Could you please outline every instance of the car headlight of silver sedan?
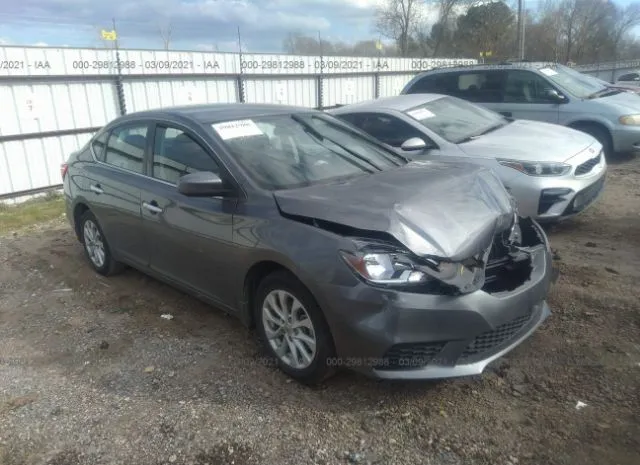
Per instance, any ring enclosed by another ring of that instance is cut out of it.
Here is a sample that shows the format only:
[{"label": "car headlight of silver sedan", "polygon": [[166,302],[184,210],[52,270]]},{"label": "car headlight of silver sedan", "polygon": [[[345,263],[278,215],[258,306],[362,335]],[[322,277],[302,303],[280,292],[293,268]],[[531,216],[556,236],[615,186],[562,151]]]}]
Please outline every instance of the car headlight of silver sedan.
[{"label": "car headlight of silver sedan", "polygon": [[503,159],[498,159],[498,161],[501,165],[509,167],[531,176],[561,176],[571,172],[572,166],[566,163],[550,162],[532,162]]},{"label": "car headlight of silver sedan", "polygon": [[619,122],[624,125],[636,126],[640,126],[640,114],[633,114],[631,115],[626,115],[622,116],[619,118]]}]

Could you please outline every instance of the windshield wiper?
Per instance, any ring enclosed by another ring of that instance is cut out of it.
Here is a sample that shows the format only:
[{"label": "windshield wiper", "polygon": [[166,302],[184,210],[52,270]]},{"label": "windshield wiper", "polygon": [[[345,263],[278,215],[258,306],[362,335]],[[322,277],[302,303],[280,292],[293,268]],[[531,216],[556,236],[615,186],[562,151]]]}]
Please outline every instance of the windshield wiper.
[{"label": "windshield wiper", "polygon": [[[371,161],[347,148],[322,134],[315,128],[303,119],[295,115],[291,115],[292,119],[302,125],[305,131],[320,141],[328,140],[348,153],[352,156],[372,166],[379,171],[383,171],[383,169]],[[349,159],[338,152],[325,145],[327,149],[344,159],[352,163]],[[357,166],[370,173],[374,172],[359,165]]]},{"label": "windshield wiper", "polygon": [[591,99],[604,97],[619,94],[621,91],[608,87],[602,89],[587,96],[587,99]]},{"label": "windshield wiper", "polygon": [[468,142],[472,140],[476,139],[483,135],[488,134],[486,133],[492,132],[505,126],[510,123],[498,123],[500,124],[493,125],[487,128],[480,132],[471,135],[457,141],[455,142],[458,144]]}]

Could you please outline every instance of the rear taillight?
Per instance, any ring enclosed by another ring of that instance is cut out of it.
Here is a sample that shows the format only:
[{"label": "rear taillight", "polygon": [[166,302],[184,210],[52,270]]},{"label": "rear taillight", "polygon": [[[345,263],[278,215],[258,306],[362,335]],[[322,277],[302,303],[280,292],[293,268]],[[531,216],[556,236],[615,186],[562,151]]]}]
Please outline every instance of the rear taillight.
[{"label": "rear taillight", "polygon": [[60,168],[61,172],[61,176],[64,181],[64,179],[67,173],[68,169],[68,164],[64,163],[66,164],[62,164]]}]

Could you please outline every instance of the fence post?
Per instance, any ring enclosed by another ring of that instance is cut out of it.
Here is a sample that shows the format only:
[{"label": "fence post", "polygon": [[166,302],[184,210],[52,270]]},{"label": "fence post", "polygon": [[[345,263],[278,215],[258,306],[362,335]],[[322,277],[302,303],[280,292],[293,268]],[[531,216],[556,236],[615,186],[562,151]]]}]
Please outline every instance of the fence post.
[{"label": "fence post", "polygon": [[378,71],[374,75],[374,99],[378,99],[380,95],[380,76]]},{"label": "fence post", "polygon": [[238,94],[238,99],[240,103],[245,103],[245,96],[244,79],[242,73],[241,73],[236,76],[236,82]]},{"label": "fence post", "polygon": [[317,108],[321,110],[324,108],[323,95],[323,79],[322,74],[318,74],[316,77],[317,95],[316,97],[317,101]]}]

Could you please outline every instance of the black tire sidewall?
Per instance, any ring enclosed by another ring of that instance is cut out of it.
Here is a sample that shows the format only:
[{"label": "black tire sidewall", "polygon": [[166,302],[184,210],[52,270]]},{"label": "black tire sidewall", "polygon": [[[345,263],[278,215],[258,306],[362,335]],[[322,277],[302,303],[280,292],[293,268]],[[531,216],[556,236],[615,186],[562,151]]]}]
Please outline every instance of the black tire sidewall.
[{"label": "black tire sidewall", "polygon": [[[254,312],[256,327],[263,349],[281,370],[293,378],[305,384],[315,384],[329,377],[334,371],[329,360],[335,356],[334,345],[328,325],[322,311],[309,291],[291,274],[284,272],[276,272],[264,278],[257,288],[254,300],[255,304]],[[302,303],[312,322],[316,339],[316,352],[313,362],[307,367],[303,369],[294,369],[279,359],[267,340],[262,317],[262,306],[265,298],[272,290],[282,290],[288,292],[294,296]]]},{"label": "black tire sidewall", "polygon": [[[80,220],[80,228],[79,228],[82,239],[82,243],[85,255],[93,269],[100,274],[105,276],[109,274],[113,268],[114,264],[110,249],[106,238],[100,224],[95,216],[91,211],[87,211],[82,216]],[[97,267],[93,261],[92,261],[86,246],[84,235],[84,226],[87,221],[92,221],[98,230],[102,239],[105,253],[105,259],[102,267]]]},{"label": "black tire sidewall", "polygon": [[613,150],[611,138],[606,130],[600,127],[591,125],[587,125],[583,126],[578,126],[576,129],[588,134],[595,138],[602,146],[606,157],[611,157],[613,154]]}]

